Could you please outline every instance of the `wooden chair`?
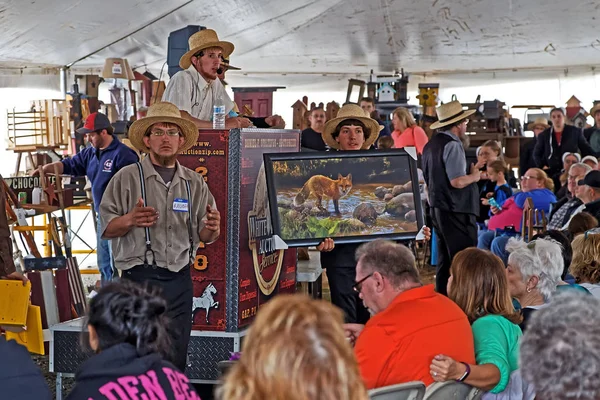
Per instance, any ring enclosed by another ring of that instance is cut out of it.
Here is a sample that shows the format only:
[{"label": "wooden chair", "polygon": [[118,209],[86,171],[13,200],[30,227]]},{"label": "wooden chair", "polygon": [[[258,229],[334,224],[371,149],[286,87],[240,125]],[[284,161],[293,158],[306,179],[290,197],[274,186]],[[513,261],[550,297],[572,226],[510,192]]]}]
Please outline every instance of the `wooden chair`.
[{"label": "wooden chair", "polygon": [[423,400],[467,400],[465,399],[473,400],[481,398],[483,391],[472,387],[466,384],[453,381],[448,381],[444,382],[436,382],[428,386]]},{"label": "wooden chair", "polygon": [[420,400],[424,398],[426,388],[424,383],[419,381],[415,381],[406,383],[393,385],[369,390],[368,392],[370,400]]},{"label": "wooden chair", "polygon": [[527,198],[524,204],[523,210],[522,223],[521,222],[522,229],[521,233],[523,240],[527,242],[530,241],[534,234],[539,233],[544,233],[547,229],[547,219],[544,210],[539,210],[535,209],[531,198]]}]

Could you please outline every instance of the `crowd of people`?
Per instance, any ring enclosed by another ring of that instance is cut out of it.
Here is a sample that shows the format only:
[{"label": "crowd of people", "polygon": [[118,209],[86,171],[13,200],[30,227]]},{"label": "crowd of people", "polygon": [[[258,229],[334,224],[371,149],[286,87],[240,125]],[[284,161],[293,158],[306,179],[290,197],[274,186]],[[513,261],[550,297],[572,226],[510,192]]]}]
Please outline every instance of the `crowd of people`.
[{"label": "crowd of people", "polygon": [[[433,382],[458,381],[482,390],[484,399],[600,399],[600,381],[595,378],[600,368],[598,318],[600,295],[600,174],[597,157],[600,151],[600,107],[592,110],[596,125],[584,131],[566,123],[564,110],[556,108],[550,114],[552,125],[540,120],[531,125],[537,138],[522,151],[532,155],[522,162],[518,180],[504,159],[501,144],[488,140],[478,150],[476,163],[468,164],[465,151],[468,121],[475,110],[467,110],[456,100],[437,107],[437,120],[429,127],[436,132],[429,137],[406,108],[393,110],[390,130],[376,112],[374,99],[364,98],[357,104],[345,104],[331,120],[321,108],[310,110],[310,128],[302,132],[303,151],[350,151],[416,147],[427,191],[426,205],[432,228],[423,229],[426,242],[435,234],[438,254],[435,284],[423,284],[412,251],[403,243],[379,240],[361,244],[338,244],[328,237],[317,248],[329,281],[332,304],[298,295],[278,296],[261,308],[244,341],[241,357],[224,378],[217,395],[222,399],[368,399],[368,390],[411,381]],[[226,108],[226,127],[268,126],[280,127],[286,123],[277,115],[254,121],[240,115],[222,86],[222,60],[230,56],[235,46],[218,39],[215,31],[203,30],[189,38],[190,51],[181,57],[182,70],[172,77],[162,100],[149,108],[147,116],[133,123],[128,133],[133,148],[148,155],[141,161],[115,138],[102,113],[91,114],[83,131],[91,137],[92,149],[43,169],[90,176],[99,220],[99,240],[111,240],[107,263],[102,268],[104,285],[89,303],[86,342],[94,355],[81,365],[69,399],[199,398],[184,373],[191,326],[192,285],[189,262],[200,241],[209,244],[220,236],[220,214],[207,184],[198,174],[178,164],[177,155],[195,144],[198,128],[211,127],[212,105],[221,100]],[[41,376],[21,348],[0,338],[0,348],[17,372],[0,378],[18,399],[25,375],[40,399],[50,398]],[[522,214],[527,200],[549,217],[547,226],[536,227],[536,236],[522,238]],[[26,281],[26,277],[5,265],[1,276]],[[120,281],[111,283],[115,268],[120,271]]]}]

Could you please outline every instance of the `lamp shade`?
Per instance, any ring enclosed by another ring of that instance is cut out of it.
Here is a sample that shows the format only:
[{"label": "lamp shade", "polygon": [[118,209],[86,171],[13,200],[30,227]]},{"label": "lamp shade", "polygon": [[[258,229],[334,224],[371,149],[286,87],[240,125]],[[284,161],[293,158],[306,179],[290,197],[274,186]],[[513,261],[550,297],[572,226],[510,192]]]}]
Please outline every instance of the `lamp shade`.
[{"label": "lamp shade", "polygon": [[136,80],[136,78],[133,71],[130,66],[127,59],[123,59],[125,67],[125,70],[127,75],[127,79],[131,81]]},{"label": "lamp shade", "polygon": [[106,79],[111,79],[109,78],[118,79],[130,79],[127,75],[127,66],[124,59],[120,58],[106,58],[104,66],[102,73],[102,77]]}]

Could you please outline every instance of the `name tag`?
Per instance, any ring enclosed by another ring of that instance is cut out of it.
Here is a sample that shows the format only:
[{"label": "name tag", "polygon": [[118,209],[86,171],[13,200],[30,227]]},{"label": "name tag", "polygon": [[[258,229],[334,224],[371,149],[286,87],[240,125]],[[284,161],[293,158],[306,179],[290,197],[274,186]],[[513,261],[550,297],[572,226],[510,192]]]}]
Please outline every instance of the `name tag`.
[{"label": "name tag", "polygon": [[174,199],[173,207],[173,211],[178,212],[188,212],[188,200],[184,199],[183,199],[178,198]]}]

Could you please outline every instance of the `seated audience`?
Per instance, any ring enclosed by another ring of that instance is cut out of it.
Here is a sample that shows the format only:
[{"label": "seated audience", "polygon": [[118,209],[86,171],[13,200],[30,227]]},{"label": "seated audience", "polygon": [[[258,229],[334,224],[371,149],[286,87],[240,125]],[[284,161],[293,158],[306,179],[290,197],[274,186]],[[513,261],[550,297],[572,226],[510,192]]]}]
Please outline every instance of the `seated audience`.
[{"label": "seated audience", "polygon": [[414,118],[409,110],[402,107],[398,107],[393,112],[393,116],[392,123],[394,127],[394,130],[391,135],[394,140],[394,148],[416,147],[417,153],[422,154],[424,146],[428,143],[428,137],[424,130],[418,126]]},{"label": "seated audience", "polygon": [[303,295],[279,295],[261,307],[243,342],[241,356],[225,376],[223,386],[218,389],[217,398],[224,400],[367,400],[368,396],[352,350],[345,337],[342,322],[342,312],[330,303],[311,299]]},{"label": "seated audience", "polygon": [[595,217],[596,219],[600,219],[600,171],[592,170],[586,174],[584,178],[578,182],[577,196],[581,199],[584,205],[579,208],[580,212],[584,210]]},{"label": "seated audience", "polygon": [[13,340],[7,341],[3,335],[0,335],[0,358],[1,362],[0,371],[0,387],[2,392],[0,398],[5,399],[24,399],[49,400],[54,399],[52,395],[42,373],[32,360],[31,356],[27,349]]},{"label": "seated audience", "polygon": [[599,163],[597,158],[593,156],[590,155],[583,158],[581,162],[589,166],[594,170],[598,170]]},{"label": "seated audience", "polygon": [[557,198],[561,198],[567,195],[568,191],[566,185],[568,178],[568,174],[571,166],[581,162],[581,156],[577,153],[565,153],[562,158],[563,162],[563,168],[558,175],[553,177],[555,187],[554,188]]},{"label": "seated audience", "polygon": [[303,151],[324,151],[328,149],[322,137],[323,128],[326,121],[326,114],[324,108],[316,108],[311,110],[308,119],[310,123],[310,127],[301,131],[301,147]]},{"label": "seated audience", "polygon": [[549,221],[547,228],[550,230],[565,230],[568,225],[570,219],[574,213],[583,203],[577,196],[578,181],[584,178],[585,176],[591,169],[588,165],[581,163],[577,163],[570,167],[567,179],[567,186],[568,190],[565,196],[559,199],[558,202],[553,205],[552,210],[548,217]]},{"label": "seated audience", "polygon": [[167,327],[168,321],[165,313],[167,305],[165,300],[155,292],[148,291],[137,284],[129,281],[121,281],[107,284],[90,300],[87,324],[89,335],[89,345],[96,354],[81,364],[75,376],[75,387],[66,400],[145,398],[173,398],[200,399],[186,376],[170,363],[164,360],[171,348]]},{"label": "seated audience", "polygon": [[363,378],[368,389],[413,381],[421,381],[428,385],[433,382],[429,369],[431,359],[437,354],[443,353],[467,363],[474,364],[473,338],[468,319],[458,306],[446,297],[434,291],[433,285],[422,286],[412,252],[405,246],[382,240],[377,240],[361,246],[357,251],[358,260],[355,287],[364,303],[373,315],[366,325],[345,324],[347,334],[351,341],[355,342],[355,352]]},{"label": "seated audience", "polygon": [[586,212],[581,212],[573,217],[570,222],[568,226],[568,231],[570,235],[573,239],[591,229],[598,227],[599,223],[598,219]]},{"label": "seated audience", "polygon": [[391,136],[390,130],[385,122],[381,118],[380,114],[376,109],[374,99],[369,97],[364,97],[360,100],[359,104],[365,113],[373,119],[377,121],[380,126],[382,127],[379,134],[380,137],[385,136]]},{"label": "seated audience", "polygon": [[466,314],[472,326],[475,348],[476,364],[442,353],[435,356],[431,362],[430,373],[435,381],[452,381],[456,380],[495,394],[518,391],[518,365],[519,343],[522,333],[518,325],[522,321],[522,317],[513,307],[504,266],[501,260],[490,252],[470,247],[458,253],[452,262],[450,279],[448,283],[448,295]]},{"label": "seated audience", "polygon": [[550,306],[540,310],[532,317],[527,332],[523,335],[520,353],[520,364],[523,377],[535,387],[538,400],[600,400],[600,380],[598,376],[600,368],[600,300],[577,293],[560,293],[552,299]]},{"label": "seated audience", "polygon": [[550,204],[556,202],[556,198],[552,191],[553,183],[542,170],[534,168],[527,171],[522,178],[522,192],[516,194],[507,200],[501,208],[491,207],[491,211],[494,215],[490,219],[488,225],[489,231],[479,233],[477,248],[490,250],[501,258],[506,264],[508,256],[505,251],[506,244],[509,237],[502,234],[506,227],[514,227],[515,232],[520,232],[524,205],[527,198],[531,198],[535,209],[542,210],[548,215]]},{"label": "seated audience", "polygon": [[584,287],[595,297],[600,298],[600,233],[593,233],[589,231],[576,237],[572,243],[573,249],[573,258],[570,269],[571,273],[575,278],[577,283]]},{"label": "seated audience", "polygon": [[525,331],[529,318],[533,312],[546,305],[562,280],[561,275],[564,268],[564,263],[561,253],[561,246],[553,240],[541,239],[533,240],[528,243],[512,238],[507,243],[506,249],[509,255],[506,271],[510,295],[520,303],[523,320],[519,327]]},{"label": "seated audience", "polygon": [[387,149],[394,148],[394,140],[389,136],[380,136],[376,143],[378,149]]}]

